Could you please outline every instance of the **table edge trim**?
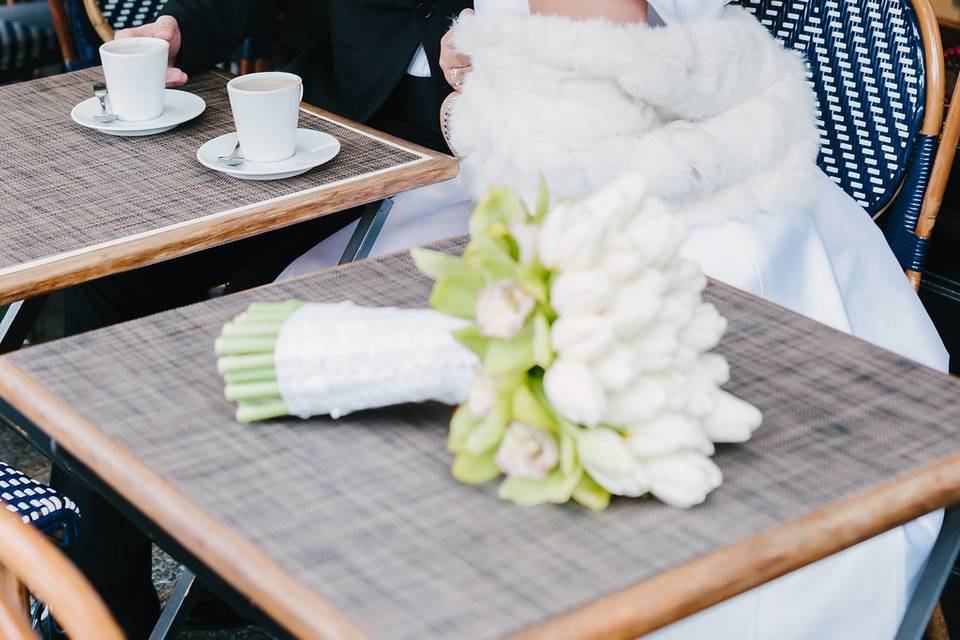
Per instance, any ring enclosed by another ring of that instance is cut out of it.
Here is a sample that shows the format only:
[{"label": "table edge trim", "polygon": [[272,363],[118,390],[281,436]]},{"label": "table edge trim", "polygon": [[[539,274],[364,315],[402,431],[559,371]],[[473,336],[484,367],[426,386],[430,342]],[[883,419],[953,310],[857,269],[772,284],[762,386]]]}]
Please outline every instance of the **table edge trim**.
[{"label": "table edge trim", "polygon": [[[331,640],[361,640],[369,637],[355,621],[288,573],[254,545],[190,500],[159,474],[76,412],[7,358],[0,358],[0,394],[28,419],[44,429],[46,433],[156,523],[167,523],[163,530],[172,529],[183,535],[176,537],[179,542],[252,601],[276,622],[297,637],[319,637]],[[235,558],[244,558],[244,565],[236,563]]]}]

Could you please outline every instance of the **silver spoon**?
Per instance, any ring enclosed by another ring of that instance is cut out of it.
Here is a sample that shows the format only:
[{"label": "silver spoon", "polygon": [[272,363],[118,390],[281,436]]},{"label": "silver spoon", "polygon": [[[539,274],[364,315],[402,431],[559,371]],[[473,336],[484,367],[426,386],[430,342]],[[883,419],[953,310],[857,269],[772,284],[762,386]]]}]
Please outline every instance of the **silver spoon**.
[{"label": "silver spoon", "polygon": [[116,120],[116,115],[108,112],[106,105],[105,99],[107,95],[107,89],[105,83],[95,83],[93,86],[93,92],[95,97],[100,101],[101,113],[94,116],[94,118],[97,122],[105,124],[113,122]]},{"label": "silver spoon", "polygon": [[245,161],[241,154],[239,138],[231,154],[227,156],[219,156],[218,160],[226,166],[237,166],[241,164]]}]

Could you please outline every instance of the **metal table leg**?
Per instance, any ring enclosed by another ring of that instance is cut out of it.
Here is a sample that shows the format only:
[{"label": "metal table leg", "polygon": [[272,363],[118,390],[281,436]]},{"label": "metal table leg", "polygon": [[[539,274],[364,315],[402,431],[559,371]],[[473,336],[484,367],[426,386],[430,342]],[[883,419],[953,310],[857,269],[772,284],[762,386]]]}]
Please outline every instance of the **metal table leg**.
[{"label": "metal table leg", "polygon": [[175,638],[190,612],[199,594],[199,589],[196,588],[196,577],[189,569],[184,569],[176,584],[173,592],[165,605],[157,622],[148,640],[166,640]]},{"label": "metal table leg", "polygon": [[345,264],[368,257],[379,235],[393,205],[393,199],[388,199],[367,205],[351,238],[338,264]]},{"label": "metal table leg", "polygon": [[929,557],[921,573],[917,587],[908,606],[895,640],[921,640],[960,551],[960,506],[952,506],[945,511],[942,528]]},{"label": "metal table leg", "polygon": [[17,350],[22,347],[47,299],[46,294],[25,300],[14,302],[6,307],[0,320],[0,354],[5,354]]}]

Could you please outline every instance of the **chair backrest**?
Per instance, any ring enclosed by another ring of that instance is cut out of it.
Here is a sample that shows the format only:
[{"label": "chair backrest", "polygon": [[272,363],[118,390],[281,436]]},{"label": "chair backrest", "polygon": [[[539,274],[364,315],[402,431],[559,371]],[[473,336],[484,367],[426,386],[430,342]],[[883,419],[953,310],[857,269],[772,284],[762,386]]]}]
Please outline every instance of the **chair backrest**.
[{"label": "chair backrest", "polygon": [[140,26],[154,21],[168,0],[84,0],[87,11],[94,26],[98,33],[104,41],[112,40],[114,32],[122,29]]},{"label": "chair backrest", "polygon": [[[100,640],[123,640],[123,634],[111,616],[106,606],[81,573],[63,554],[58,548],[33,527],[24,523],[0,502],[0,566],[22,582],[42,601],[47,604],[69,637],[78,639],[93,638]],[[16,601],[5,589],[0,594],[0,632],[10,628],[10,634],[1,637],[22,638],[22,624],[15,623]]]},{"label": "chair backrest", "polygon": [[872,215],[878,214],[891,202],[904,179],[924,117],[926,90],[924,45],[916,15],[909,0],[739,0],[739,4],[754,14],[786,47],[801,52],[808,64],[808,78],[818,98],[818,124],[821,136],[820,168]]}]

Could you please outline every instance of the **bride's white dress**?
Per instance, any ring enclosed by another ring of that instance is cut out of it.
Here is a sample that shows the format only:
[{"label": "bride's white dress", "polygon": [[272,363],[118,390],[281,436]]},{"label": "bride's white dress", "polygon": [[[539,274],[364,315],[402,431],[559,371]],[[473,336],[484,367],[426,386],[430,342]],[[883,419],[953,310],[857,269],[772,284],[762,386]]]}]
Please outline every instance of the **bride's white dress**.
[{"label": "bride's white dress", "polygon": [[[940,370],[946,370],[948,357],[938,334],[875,224],[850,197],[823,174],[813,212],[725,221],[693,226],[682,253],[699,262],[708,275],[760,296],[833,327]],[[650,635],[659,640],[682,638],[797,640],[812,638],[847,638],[886,640],[893,637],[940,526],[943,513],[935,512]],[[467,232],[467,218],[473,204],[459,179],[399,195],[372,253],[379,255]],[[312,272],[337,264],[355,224],[335,234],[290,265],[281,279]],[[668,24],[713,17],[727,0],[649,0],[657,18]],[[527,11],[527,0],[476,0],[478,12],[491,8]]]}]

